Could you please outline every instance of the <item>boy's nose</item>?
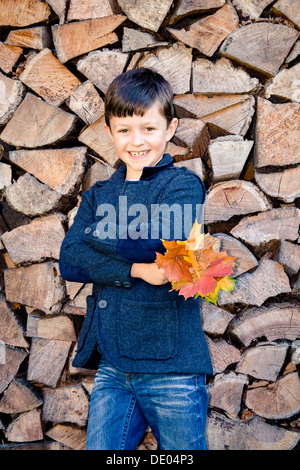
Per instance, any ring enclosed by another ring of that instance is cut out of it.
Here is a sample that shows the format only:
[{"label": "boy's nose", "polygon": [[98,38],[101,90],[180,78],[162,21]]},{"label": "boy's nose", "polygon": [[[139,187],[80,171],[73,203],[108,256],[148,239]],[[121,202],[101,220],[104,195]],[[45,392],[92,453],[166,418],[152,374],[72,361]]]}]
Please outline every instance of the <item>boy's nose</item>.
[{"label": "boy's nose", "polygon": [[136,146],[142,145],[144,142],[144,137],[142,133],[143,132],[137,131],[133,131],[132,134],[131,143]]}]

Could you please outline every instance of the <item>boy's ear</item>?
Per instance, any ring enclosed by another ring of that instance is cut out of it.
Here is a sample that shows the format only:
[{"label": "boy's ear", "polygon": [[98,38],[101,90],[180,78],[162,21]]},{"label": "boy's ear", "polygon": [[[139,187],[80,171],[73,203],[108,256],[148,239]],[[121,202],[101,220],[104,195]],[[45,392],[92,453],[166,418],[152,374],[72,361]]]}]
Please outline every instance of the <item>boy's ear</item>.
[{"label": "boy's ear", "polygon": [[168,127],[167,132],[167,141],[170,141],[171,139],[174,135],[176,131],[178,124],[178,120],[177,118],[173,118]]},{"label": "boy's ear", "polygon": [[105,131],[112,141],[113,141],[113,137],[109,126],[108,126],[105,122],[103,126]]}]

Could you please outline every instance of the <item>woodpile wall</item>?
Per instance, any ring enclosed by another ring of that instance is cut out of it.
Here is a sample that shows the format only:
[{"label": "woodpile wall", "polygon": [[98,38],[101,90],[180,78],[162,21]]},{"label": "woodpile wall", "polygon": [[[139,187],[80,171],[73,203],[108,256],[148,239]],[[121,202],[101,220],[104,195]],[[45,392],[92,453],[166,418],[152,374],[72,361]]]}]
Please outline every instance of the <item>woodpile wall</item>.
[{"label": "woodpile wall", "polygon": [[[185,165],[202,176],[207,190],[205,218],[207,231],[222,235],[222,246],[237,259],[234,275],[237,280],[234,292],[219,294],[218,306],[204,303],[203,308],[203,326],[213,360],[214,376],[207,384],[210,398],[207,437],[209,449],[299,449],[300,405],[299,364],[300,360],[299,245],[300,152],[299,137],[300,115],[300,0],[136,0],[0,0],[0,188],[1,192],[0,215],[0,429],[1,449],[84,449],[89,400],[95,371],[74,368],[71,364],[78,336],[85,314],[85,299],[92,286],[66,282],[60,276],[58,262],[60,244],[76,212],[81,194],[98,179],[107,179],[120,164],[103,130],[103,99],[107,86],[115,76],[124,70],[144,66],[157,70],[168,79],[173,87],[179,127],[168,148],[178,165]],[[138,449],[156,449],[157,445],[149,428]]]}]

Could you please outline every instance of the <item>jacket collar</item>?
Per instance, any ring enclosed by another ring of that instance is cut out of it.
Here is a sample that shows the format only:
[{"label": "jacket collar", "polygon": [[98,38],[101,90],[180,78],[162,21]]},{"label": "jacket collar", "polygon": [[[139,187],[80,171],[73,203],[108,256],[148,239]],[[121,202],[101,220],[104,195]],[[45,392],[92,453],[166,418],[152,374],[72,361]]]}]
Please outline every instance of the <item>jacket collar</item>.
[{"label": "jacket collar", "polygon": [[[140,180],[146,181],[151,179],[159,172],[166,168],[171,166],[173,163],[173,159],[170,154],[164,154],[162,158],[155,166],[151,167],[144,167]],[[111,182],[116,183],[123,183],[125,179],[126,175],[126,165],[124,164],[116,170],[110,178]],[[102,185],[103,181],[98,183]]]},{"label": "jacket collar", "polygon": [[171,166],[173,163],[173,159],[170,154],[164,154],[162,158],[155,166],[151,167],[144,167],[140,180],[148,180],[152,178],[154,175],[167,167]]}]

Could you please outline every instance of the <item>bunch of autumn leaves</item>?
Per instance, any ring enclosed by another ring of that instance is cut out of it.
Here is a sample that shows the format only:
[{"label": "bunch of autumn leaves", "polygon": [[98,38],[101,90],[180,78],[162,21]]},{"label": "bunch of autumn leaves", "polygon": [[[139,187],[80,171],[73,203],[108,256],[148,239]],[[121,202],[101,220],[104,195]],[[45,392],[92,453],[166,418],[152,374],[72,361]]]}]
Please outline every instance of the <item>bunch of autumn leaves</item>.
[{"label": "bunch of autumn leaves", "polygon": [[156,262],[159,268],[163,268],[168,279],[171,283],[173,290],[179,291],[185,298],[202,296],[207,301],[217,304],[218,293],[221,289],[227,292],[234,290],[235,280],[229,277],[233,272],[234,261],[236,258],[229,256],[226,251],[220,251],[220,240],[207,233],[207,234],[202,233],[202,225],[195,221],[188,239],[184,241],[174,240],[170,241],[162,240],[166,251],[163,255],[159,253],[156,254]]}]

